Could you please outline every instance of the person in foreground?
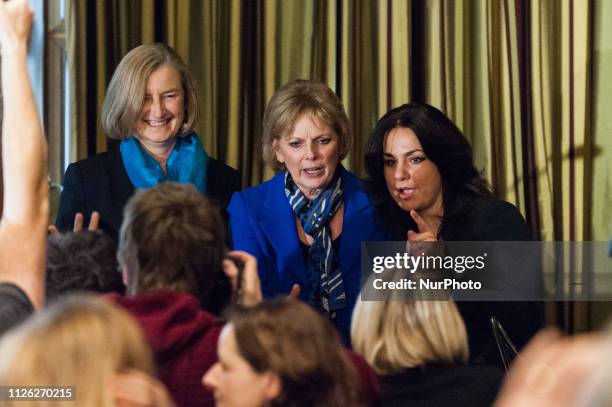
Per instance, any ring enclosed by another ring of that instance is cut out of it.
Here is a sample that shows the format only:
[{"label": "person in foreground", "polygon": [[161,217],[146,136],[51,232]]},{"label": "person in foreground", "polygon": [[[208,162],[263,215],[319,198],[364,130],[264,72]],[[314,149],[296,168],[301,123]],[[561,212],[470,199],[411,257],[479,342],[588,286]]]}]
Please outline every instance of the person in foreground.
[{"label": "person in foreground", "polygon": [[174,405],[163,385],[153,377],[154,365],[150,349],[137,325],[126,312],[100,298],[81,296],[69,296],[37,314],[22,325],[4,336],[0,342],[0,385],[19,389],[29,385],[44,388],[58,387],[57,400],[35,401],[17,397],[2,402],[2,406],[93,406],[124,407],[131,406],[170,407]]},{"label": "person in foreground", "polygon": [[85,217],[79,221],[89,224],[95,210],[100,213],[99,227],[116,240],[122,217],[123,207],[136,189],[150,188],[162,181],[172,181],[190,183],[224,209],[232,193],[240,189],[240,177],[237,171],[207,155],[197,134],[193,131],[198,110],[195,88],[188,68],[172,48],[164,44],[140,45],[132,50],[121,60],[109,84],[103,106],[101,120],[103,129],[110,138],[121,140],[119,151],[108,151],[70,165],[66,171],[56,225],[61,232],[71,231],[78,214],[82,213]]},{"label": "person in foreground", "polygon": [[340,163],[348,154],[351,143],[350,123],[340,100],[325,84],[306,80],[297,80],[287,84],[277,91],[269,102],[264,115],[263,158],[278,173],[272,179],[259,185],[234,194],[228,208],[234,249],[247,251],[257,258],[263,293],[266,298],[299,289],[301,299],[327,315],[339,329],[346,344],[349,340],[351,311],[360,288],[360,246],[362,241],[383,240],[387,235],[376,223],[373,208],[357,177],[344,169]]},{"label": "person in foreground", "polygon": [[2,156],[4,191],[2,217],[0,221],[0,335],[29,316],[35,308],[43,307],[45,300],[44,286],[46,225],[49,211],[47,176],[47,152],[46,141],[34,100],[27,67],[28,41],[34,16],[26,0],[14,0],[10,2],[0,2],[0,29],[1,81],[4,98],[2,132]]},{"label": "person in foreground", "polygon": [[[469,352],[467,335],[464,323],[453,300],[438,300],[426,299],[426,294],[413,293],[409,294],[396,290],[386,290],[378,293],[375,301],[364,300],[363,293],[357,301],[353,314],[352,331],[353,349],[364,357],[380,377],[382,406],[490,406],[495,398],[504,376],[503,370],[487,366],[467,366]],[[381,278],[385,281],[398,282],[403,276],[401,270],[387,269],[384,273],[370,278]],[[365,286],[372,286],[371,280]]]},{"label": "person in foreground", "polygon": [[494,407],[512,407],[516,406],[533,407],[595,407],[612,406],[611,384],[612,380],[612,331],[608,328],[607,333],[592,333],[564,336],[554,329],[548,328],[537,334],[517,357],[511,368],[495,403]]},{"label": "person in foreground", "polygon": [[[179,406],[214,406],[212,393],[201,386],[201,376],[217,361],[216,344],[223,325],[206,307],[212,301],[226,304],[231,298],[231,286],[225,298],[214,293],[225,278],[224,267],[233,281],[238,277],[237,268],[228,260],[224,260],[227,253],[224,225],[218,208],[191,185],[163,182],[150,189],[137,191],[127,204],[121,229],[117,256],[127,289],[125,297],[110,293],[107,298],[125,308],[140,324],[154,352],[160,378]],[[253,257],[241,252],[230,252],[244,263],[241,288],[242,297],[237,299],[247,305],[259,302],[261,298],[256,261]]]},{"label": "person in foreground", "polygon": [[[472,149],[468,141],[455,124],[439,110],[427,104],[411,103],[393,109],[383,116],[376,125],[366,147],[365,163],[368,176],[366,185],[378,214],[395,240],[422,241],[532,241],[528,226],[517,208],[509,203],[495,200],[485,181],[474,165]],[[500,364],[489,321],[490,315],[496,315],[520,348],[541,327],[543,320],[543,309],[540,304],[512,302],[497,303],[460,302],[459,307],[467,326],[472,361],[485,364]],[[526,278],[537,287],[540,281],[536,272]]]},{"label": "person in foreground", "polygon": [[254,307],[235,312],[221,333],[218,346],[219,361],[203,377],[203,384],[214,391],[217,407],[309,406],[359,406],[365,404],[359,400],[357,377],[350,360],[331,324],[305,304],[291,298],[278,298],[261,303]]}]

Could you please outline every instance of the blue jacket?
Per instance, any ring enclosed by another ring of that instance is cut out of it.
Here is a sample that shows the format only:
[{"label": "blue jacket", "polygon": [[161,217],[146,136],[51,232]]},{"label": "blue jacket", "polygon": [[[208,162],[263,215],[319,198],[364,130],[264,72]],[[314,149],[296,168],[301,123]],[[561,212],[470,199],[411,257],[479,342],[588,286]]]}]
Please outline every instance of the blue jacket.
[{"label": "blue jacket", "polygon": [[[268,298],[280,294],[287,295],[295,282],[301,286],[301,299],[306,301],[310,295],[310,290],[306,276],[306,266],[302,247],[298,237],[294,214],[286,199],[283,173],[279,173],[270,180],[259,185],[233,194],[228,209],[230,218],[231,234],[234,249],[249,252],[257,258],[259,274],[264,297]],[[340,266],[349,305],[337,313],[336,325],[345,343],[350,343],[350,327],[352,310],[361,287],[360,259],[361,241],[385,240],[387,236],[382,227],[376,222],[374,210],[366,193],[361,187],[359,178],[340,167],[342,181],[344,208],[342,231],[336,246]]]}]

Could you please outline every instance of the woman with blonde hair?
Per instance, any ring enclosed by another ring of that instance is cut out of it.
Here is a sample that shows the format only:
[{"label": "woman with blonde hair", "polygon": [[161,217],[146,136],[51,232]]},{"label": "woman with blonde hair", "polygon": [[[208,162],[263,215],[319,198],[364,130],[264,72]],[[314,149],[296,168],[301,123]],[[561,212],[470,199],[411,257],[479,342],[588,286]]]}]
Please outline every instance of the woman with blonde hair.
[{"label": "woman with blonde hair", "polygon": [[172,181],[191,184],[224,209],[232,193],[240,189],[240,177],[237,171],[208,156],[197,134],[193,130],[196,122],[198,107],[194,83],[188,68],[177,53],[166,44],[149,44],[136,47],[126,54],[118,65],[108,86],[101,114],[101,125],[109,138],[120,140],[119,150],[111,150],[71,164],[66,171],[56,227],[61,231],[71,230],[73,222],[90,222],[99,215],[100,228],[116,239],[121,224],[123,208],[136,189],[148,189],[163,181]]},{"label": "woman with blonde hair", "polygon": [[264,297],[269,298],[281,294],[296,293],[299,285],[300,298],[328,317],[339,330],[345,343],[349,342],[350,321],[352,309],[360,288],[360,249],[362,241],[383,240],[387,235],[377,223],[372,205],[358,178],[343,168],[341,162],[349,153],[352,139],[350,123],[340,99],[326,84],[310,80],[295,80],[284,85],[273,95],[266,108],[263,120],[263,158],[271,168],[279,172],[270,180],[233,195],[229,207],[233,249],[246,251],[256,257]]},{"label": "woman with blonde hair", "polygon": [[[172,402],[163,386],[150,376],[155,372],[151,351],[140,329],[128,314],[116,306],[100,298],[81,296],[71,296],[59,301],[5,336],[0,343],[0,386],[11,386],[14,392],[3,395],[10,398],[3,405],[24,407],[29,405],[44,406],[121,406],[136,400],[144,401],[141,405],[158,406],[173,406]],[[29,397],[29,393],[20,390],[28,386],[35,386],[42,389],[30,396],[43,399],[29,403],[22,398]],[[45,389],[57,387],[51,394]],[[129,383],[129,390],[124,387]]]},{"label": "woman with blonde hair", "polygon": [[[469,351],[465,325],[453,300],[449,298],[445,301],[428,299],[425,292],[412,292],[408,294],[401,290],[389,290],[377,291],[377,300],[365,300],[362,293],[354,309],[351,334],[354,350],[363,356],[380,377],[383,406],[489,406],[494,399],[503,377],[503,372],[497,368],[467,366]],[[363,287],[373,287],[373,279],[381,279],[387,282],[398,282],[405,276],[401,270],[387,269],[381,274],[373,275]]]}]

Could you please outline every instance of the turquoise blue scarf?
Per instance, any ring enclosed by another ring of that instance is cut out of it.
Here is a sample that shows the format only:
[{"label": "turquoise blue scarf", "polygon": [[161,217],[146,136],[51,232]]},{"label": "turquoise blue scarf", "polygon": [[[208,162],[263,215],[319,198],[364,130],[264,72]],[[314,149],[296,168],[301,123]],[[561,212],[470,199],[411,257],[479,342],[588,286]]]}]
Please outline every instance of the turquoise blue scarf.
[{"label": "turquoise blue scarf", "polygon": [[207,167],[209,158],[201,143],[198,135],[194,131],[185,137],[178,137],[167,162],[167,174],[163,172],[161,165],[143,148],[136,138],[131,137],[119,143],[122,160],[128,176],[135,188],[140,189],[148,189],[164,181],[173,181],[181,183],[191,183],[202,193],[206,193],[207,179]]}]

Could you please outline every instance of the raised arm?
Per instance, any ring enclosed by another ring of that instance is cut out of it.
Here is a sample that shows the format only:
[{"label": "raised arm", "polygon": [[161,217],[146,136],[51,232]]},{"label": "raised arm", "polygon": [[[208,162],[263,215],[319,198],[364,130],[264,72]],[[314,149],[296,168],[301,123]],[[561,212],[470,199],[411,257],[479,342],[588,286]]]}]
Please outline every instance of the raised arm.
[{"label": "raised arm", "polygon": [[44,134],[35,104],[27,69],[27,48],[33,17],[33,13],[26,0],[12,0],[8,2],[0,2],[0,29],[1,81],[4,99],[2,137],[3,149],[2,154],[4,181],[4,210],[0,225],[0,282],[9,282],[18,286],[25,292],[36,307],[41,307],[44,303],[44,271],[46,231],[49,211],[47,177],[47,148]]}]

